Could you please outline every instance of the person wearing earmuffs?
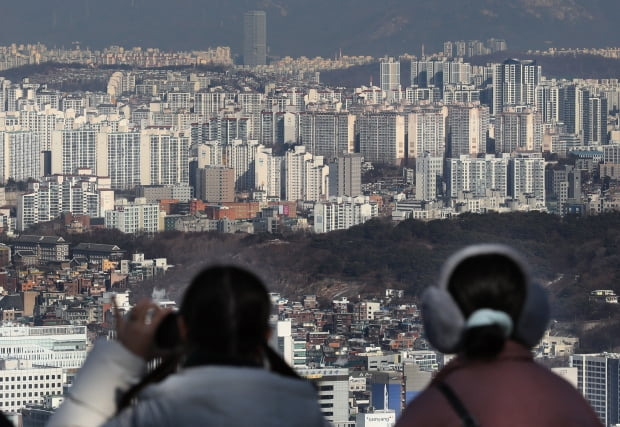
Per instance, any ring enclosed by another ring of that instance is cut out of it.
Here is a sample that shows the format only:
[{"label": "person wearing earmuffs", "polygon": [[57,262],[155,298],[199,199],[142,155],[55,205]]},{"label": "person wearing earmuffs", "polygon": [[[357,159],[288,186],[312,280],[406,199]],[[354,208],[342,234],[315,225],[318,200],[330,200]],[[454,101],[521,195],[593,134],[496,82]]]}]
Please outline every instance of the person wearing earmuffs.
[{"label": "person wearing earmuffs", "polygon": [[533,360],[531,349],[542,337],[549,321],[549,305],[545,289],[531,281],[526,265],[520,255],[507,246],[494,244],[470,246],[456,253],[444,264],[438,285],[427,288],[422,297],[422,313],[427,338],[436,349],[444,353],[457,353],[456,357],[441,370],[426,389],[410,403],[397,423],[396,427],[413,426],[493,426],[601,426],[601,423],[588,403],[572,385]]}]

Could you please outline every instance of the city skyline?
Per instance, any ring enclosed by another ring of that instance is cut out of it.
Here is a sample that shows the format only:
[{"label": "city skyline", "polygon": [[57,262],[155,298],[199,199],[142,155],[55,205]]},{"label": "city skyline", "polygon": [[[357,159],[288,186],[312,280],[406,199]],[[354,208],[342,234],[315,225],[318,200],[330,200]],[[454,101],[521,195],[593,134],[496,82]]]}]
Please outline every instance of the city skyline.
[{"label": "city skyline", "polygon": [[[525,0],[520,0],[505,7],[499,1],[487,2],[477,1],[467,6],[448,0],[440,8],[424,3],[416,11],[409,3],[398,0],[388,12],[372,1],[365,4],[322,2],[311,5],[276,3],[261,7],[261,2],[233,3],[214,0],[209,2],[181,0],[172,9],[168,0],[117,2],[105,6],[91,0],[59,0],[41,4],[34,10],[27,10],[19,2],[6,5],[0,18],[3,30],[0,34],[0,43],[45,41],[58,46],[69,46],[76,41],[94,48],[101,48],[108,44],[158,46],[164,49],[203,49],[208,46],[222,45],[231,46],[237,54],[242,55],[243,14],[249,10],[265,10],[269,17],[271,54],[278,57],[307,55],[331,57],[341,49],[349,54],[395,55],[404,51],[420,55],[422,44],[429,50],[441,51],[443,40],[483,40],[494,37],[510,40],[514,48],[579,47],[618,45],[611,17],[618,13],[619,6],[614,1],[602,0],[575,8],[564,2],[534,5]],[[357,27],[354,22],[369,22],[369,27]],[[110,14],[109,10],[119,10],[125,13]],[[30,22],[29,26],[15,25],[20,22]],[[322,10],[331,10],[330,14],[321,14]],[[474,27],[466,22],[479,22]],[[595,19],[598,25],[589,25]],[[587,32],[580,31],[585,25]]]}]

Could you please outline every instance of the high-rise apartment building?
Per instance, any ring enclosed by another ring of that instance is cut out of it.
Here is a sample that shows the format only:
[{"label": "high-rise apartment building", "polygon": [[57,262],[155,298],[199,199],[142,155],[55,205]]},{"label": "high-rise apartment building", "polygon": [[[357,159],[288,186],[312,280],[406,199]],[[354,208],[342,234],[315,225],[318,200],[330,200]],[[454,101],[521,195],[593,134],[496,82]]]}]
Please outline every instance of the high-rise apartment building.
[{"label": "high-rise apartment building", "polygon": [[98,141],[97,132],[91,129],[77,129],[75,130],[69,130],[55,131],[52,133],[51,150],[52,154],[51,161],[51,173],[70,174],[76,174],[79,169],[86,168],[92,170],[94,174],[99,174],[97,161],[106,159],[105,140]]},{"label": "high-rise apartment building", "polygon": [[214,203],[229,202],[233,202],[235,197],[235,173],[234,169],[221,165],[209,166],[197,169],[196,190],[196,195],[199,199]]},{"label": "high-rise apartment building", "polygon": [[394,101],[401,87],[400,76],[400,62],[396,61],[392,58],[386,58],[380,62],[380,88],[385,93],[386,99],[389,102]]},{"label": "high-rise apartment building", "polygon": [[348,113],[326,112],[304,112],[299,114],[299,129],[300,141],[306,148],[309,153],[329,158],[337,156],[343,153],[350,153],[354,151],[355,135],[354,127],[355,125],[355,116]]},{"label": "high-rise apartment building", "polygon": [[438,190],[441,190],[441,185],[443,174],[443,170],[444,160],[443,156],[435,156],[427,152],[416,158],[415,164],[416,174],[416,188],[415,199],[417,200],[432,201],[437,199],[438,194]]},{"label": "high-rise apartment building", "polygon": [[134,202],[130,202],[125,199],[117,199],[114,210],[109,210],[105,212],[105,227],[110,228],[117,229],[122,232],[131,234],[140,233],[155,233],[163,229],[163,222],[160,228],[160,211],[158,203],[147,203],[145,198],[136,198]]},{"label": "high-rise apartment building", "polygon": [[358,123],[360,143],[360,152],[366,161],[377,163],[397,165],[401,164],[405,157],[405,119],[404,115],[394,112],[378,112],[376,113],[367,113],[363,114],[358,117]]},{"label": "high-rise apartment building", "polygon": [[455,84],[470,84],[471,64],[460,61],[430,60],[411,60],[411,86],[426,87],[435,86],[441,89],[444,85]]},{"label": "high-rise apartment building", "polygon": [[446,164],[447,168],[448,197],[453,198],[459,198],[462,192],[470,193],[475,197],[485,197],[490,190],[495,191],[501,197],[506,197],[508,188],[508,174],[507,176],[509,162],[507,156],[499,157],[492,155],[487,155],[483,158],[473,158],[467,155],[463,155],[458,158],[449,159]]},{"label": "high-rise apartment building", "polygon": [[542,147],[543,130],[542,117],[539,113],[530,109],[516,110],[512,108],[507,108],[503,112],[496,114],[495,127],[495,151],[502,153],[510,153],[518,151],[541,151]]},{"label": "high-rise apartment building", "polygon": [[607,144],[608,138],[607,120],[608,112],[607,99],[603,96],[592,95],[588,98],[587,121],[585,126],[584,145],[603,145]]},{"label": "high-rise apartment building", "polygon": [[139,132],[115,132],[107,134],[100,134],[99,137],[107,139],[107,171],[106,175],[110,177],[111,181],[111,187],[114,189],[125,190],[132,189],[141,184],[141,169],[142,165],[141,148],[141,136]]},{"label": "high-rise apartment building", "polygon": [[570,367],[577,367],[578,383],[577,385],[579,390],[588,401],[605,426],[617,425],[620,421],[620,355],[607,353],[601,354],[575,354],[570,357]]},{"label": "high-rise apartment building", "polygon": [[144,185],[170,185],[189,182],[189,161],[188,157],[189,145],[189,137],[179,133],[172,132],[167,128],[150,128],[142,131],[141,152],[142,165],[141,170],[141,183]]},{"label": "high-rise apartment building", "polygon": [[529,201],[533,201],[536,206],[545,207],[545,161],[541,153],[520,153],[510,159],[509,166],[509,183],[508,187],[510,196],[516,200]]},{"label": "high-rise apartment building", "polygon": [[446,152],[446,157],[453,158],[457,158],[464,154],[471,155],[481,154],[486,152],[486,142],[489,124],[489,112],[488,107],[476,104],[455,104],[448,106],[447,127],[447,138],[448,146]]},{"label": "high-rise apartment building", "polygon": [[285,194],[285,200],[292,201],[300,200],[313,201],[317,201],[326,196],[328,190],[327,185],[327,177],[329,173],[329,167],[324,165],[324,158],[321,156],[314,156],[306,151],[304,146],[295,146],[293,150],[286,153],[284,160],[285,180],[284,184]]},{"label": "high-rise apartment building", "polygon": [[541,115],[543,122],[545,123],[560,122],[560,88],[557,84],[545,81],[537,86],[535,94],[535,103],[536,109]]},{"label": "high-rise apartment building", "polygon": [[230,96],[230,94],[219,90],[202,90],[194,94],[194,111],[198,114],[203,115],[206,117],[211,117],[217,114],[220,110],[224,108],[226,101]]},{"label": "high-rise apartment building", "polygon": [[586,87],[579,86],[575,84],[570,84],[559,89],[560,118],[566,125],[566,131],[579,137],[583,145],[603,145],[607,144],[608,136],[607,121],[608,109],[608,101],[604,95],[598,95]]},{"label": "high-rise apartment building", "polygon": [[265,11],[249,11],[244,14],[243,39],[243,61],[244,65],[252,67],[266,65],[267,47],[267,21]]},{"label": "high-rise apartment building", "polygon": [[282,192],[282,168],[283,156],[274,156],[272,152],[272,148],[268,148],[263,146],[259,146],[256,153],[254,170],[255,172],[255,188],[260,191],[263,191],[268,199],[280,200]]},{"label": "high-rise apartment building", "polygon": [[361,170],[362,158],[360,154],[354,153],[337,156],[329,162],[329,195],[338,197],[343,196],[355,197],[362,194],[361,187]]},{"label": "high-rise apartment building", "polygon": [[17,130],[15,131],[0,131],[0,183],[6,183],[10,177],[16,181],[25,181],[31,178],[37,179],[42,175],[41,160],[41,147],[40,138],[37,133],[32,131]]},{"label": "high-rise apartment building", "polygon": [[255,188],[255,161],[256,155],[259,145],[257,141],[252,141],[244,142],[240,140],[233,140],[231,144],[224,146],[225,150],[225,160],[224,165],[233,168],[235,175],[235,189],[238,191],[247,191]]},{"label": "high-rise apartment building", "polygon": [[503,111],[505,106],[531,106],[535,105],[536,88],[541,78],[541,67],[537,65],[535,61],[520,61],[516,59],[509,59],[500,64],[493,65],[493,114],[497,114]]},{"label": "high-rise apartment building", "polygon": [[93,217],[102,217],[105,211],[114,208],[114,191],[110,189],[110,179],[87,174],[79,175],[67,175],[58,174],[44,177],[40,181],[29,184],[29,190],[18,199],[17,218],[17,227],[21,232],[36,223],[50,221],[58,217],[63,213],[83,214]]},{"label": "high-rise apartment building", "polygon": [[360,196],[356,197],[331,197],[326,201],[322,201],[314,205],[314,231],[317,233],[325,233],[336,230],[343,230],[365,222],[378,215],[378,211],[376,203],[370,203],[368,196]]},{"label": "high-rise apartment building", "polygon": [[445,124],[448,113],[447,107],[432,108],[427,107],[414,109],[408,116],[408,159],[418,158],[429,152],[430,156],[441,157],[445,155]]}]

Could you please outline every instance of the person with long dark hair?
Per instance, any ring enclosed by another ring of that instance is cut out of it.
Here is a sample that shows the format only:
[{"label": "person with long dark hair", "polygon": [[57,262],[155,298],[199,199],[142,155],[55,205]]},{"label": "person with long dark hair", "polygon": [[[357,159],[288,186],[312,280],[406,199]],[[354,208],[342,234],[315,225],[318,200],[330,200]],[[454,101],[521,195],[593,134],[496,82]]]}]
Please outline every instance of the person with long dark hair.
[{"label": "person with long dark hair", "polygon": [[[80,371],[65,401],[50,422],[50,426],[175,426],[198,425],[231,426],[324,426],[325,422],[319,407],[315,390],[312,385],[298,376],[267,344],[269,333],[270,300],[264,284],[253,274],[235,266],[216,266],[204,270],[195,277],[185,293],[178,314],[166,311],[147,301],[138,303],[124,320],[117,315],[118,340],[98,342]],[[146,362],[156,355],[161,356],[161,364],[145,376]]]},{"label": "person with long dark hair", "polygon": [[436,376],[427,388],[409,404],[396,426],[501,426],[601,426],[600,421],[587,402],[572,385],[533,360],[531,349],[543,335],[549,321],[549,305],[544,288],[531,281],[526,265],[520,255],[506,245],[473,245],[458,252],[445,263],[438,285],[427,288],[422,299],[422,312],[426,335],[430,343],[441,352],[458,354]]}]

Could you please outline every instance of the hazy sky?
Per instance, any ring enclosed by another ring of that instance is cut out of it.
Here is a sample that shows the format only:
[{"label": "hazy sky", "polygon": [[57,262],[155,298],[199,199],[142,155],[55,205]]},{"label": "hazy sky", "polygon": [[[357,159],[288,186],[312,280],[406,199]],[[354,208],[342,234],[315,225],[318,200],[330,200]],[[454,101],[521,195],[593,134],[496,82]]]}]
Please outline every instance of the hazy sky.
[{"label": "hazy sky", "polygon": [[512,47],[540,48],[551,44],[558,46],[604,46],[620,44],[620,34],[616,29],[616,17],[620,15],[620,2],[615,0],[473,0],[466,2],[458,0],[312,0],[46,0],[25,0],[4,4],[0,16],[0,43],[41,41],[54,45],[67,45],[75,40],[89,46],[100,47],[112,44],[151,46],[167,49],[193,49],[219,45],[230,45],[235,53],[240,53],[243,11],[254,9],[266,10],[268,15],[268,41],[272,55],[333,55],[341,47],[345,53],[381,55],[407,52],[418,53],[423,42],[430,51],[439,49],[443,40],[505,38]]}]

